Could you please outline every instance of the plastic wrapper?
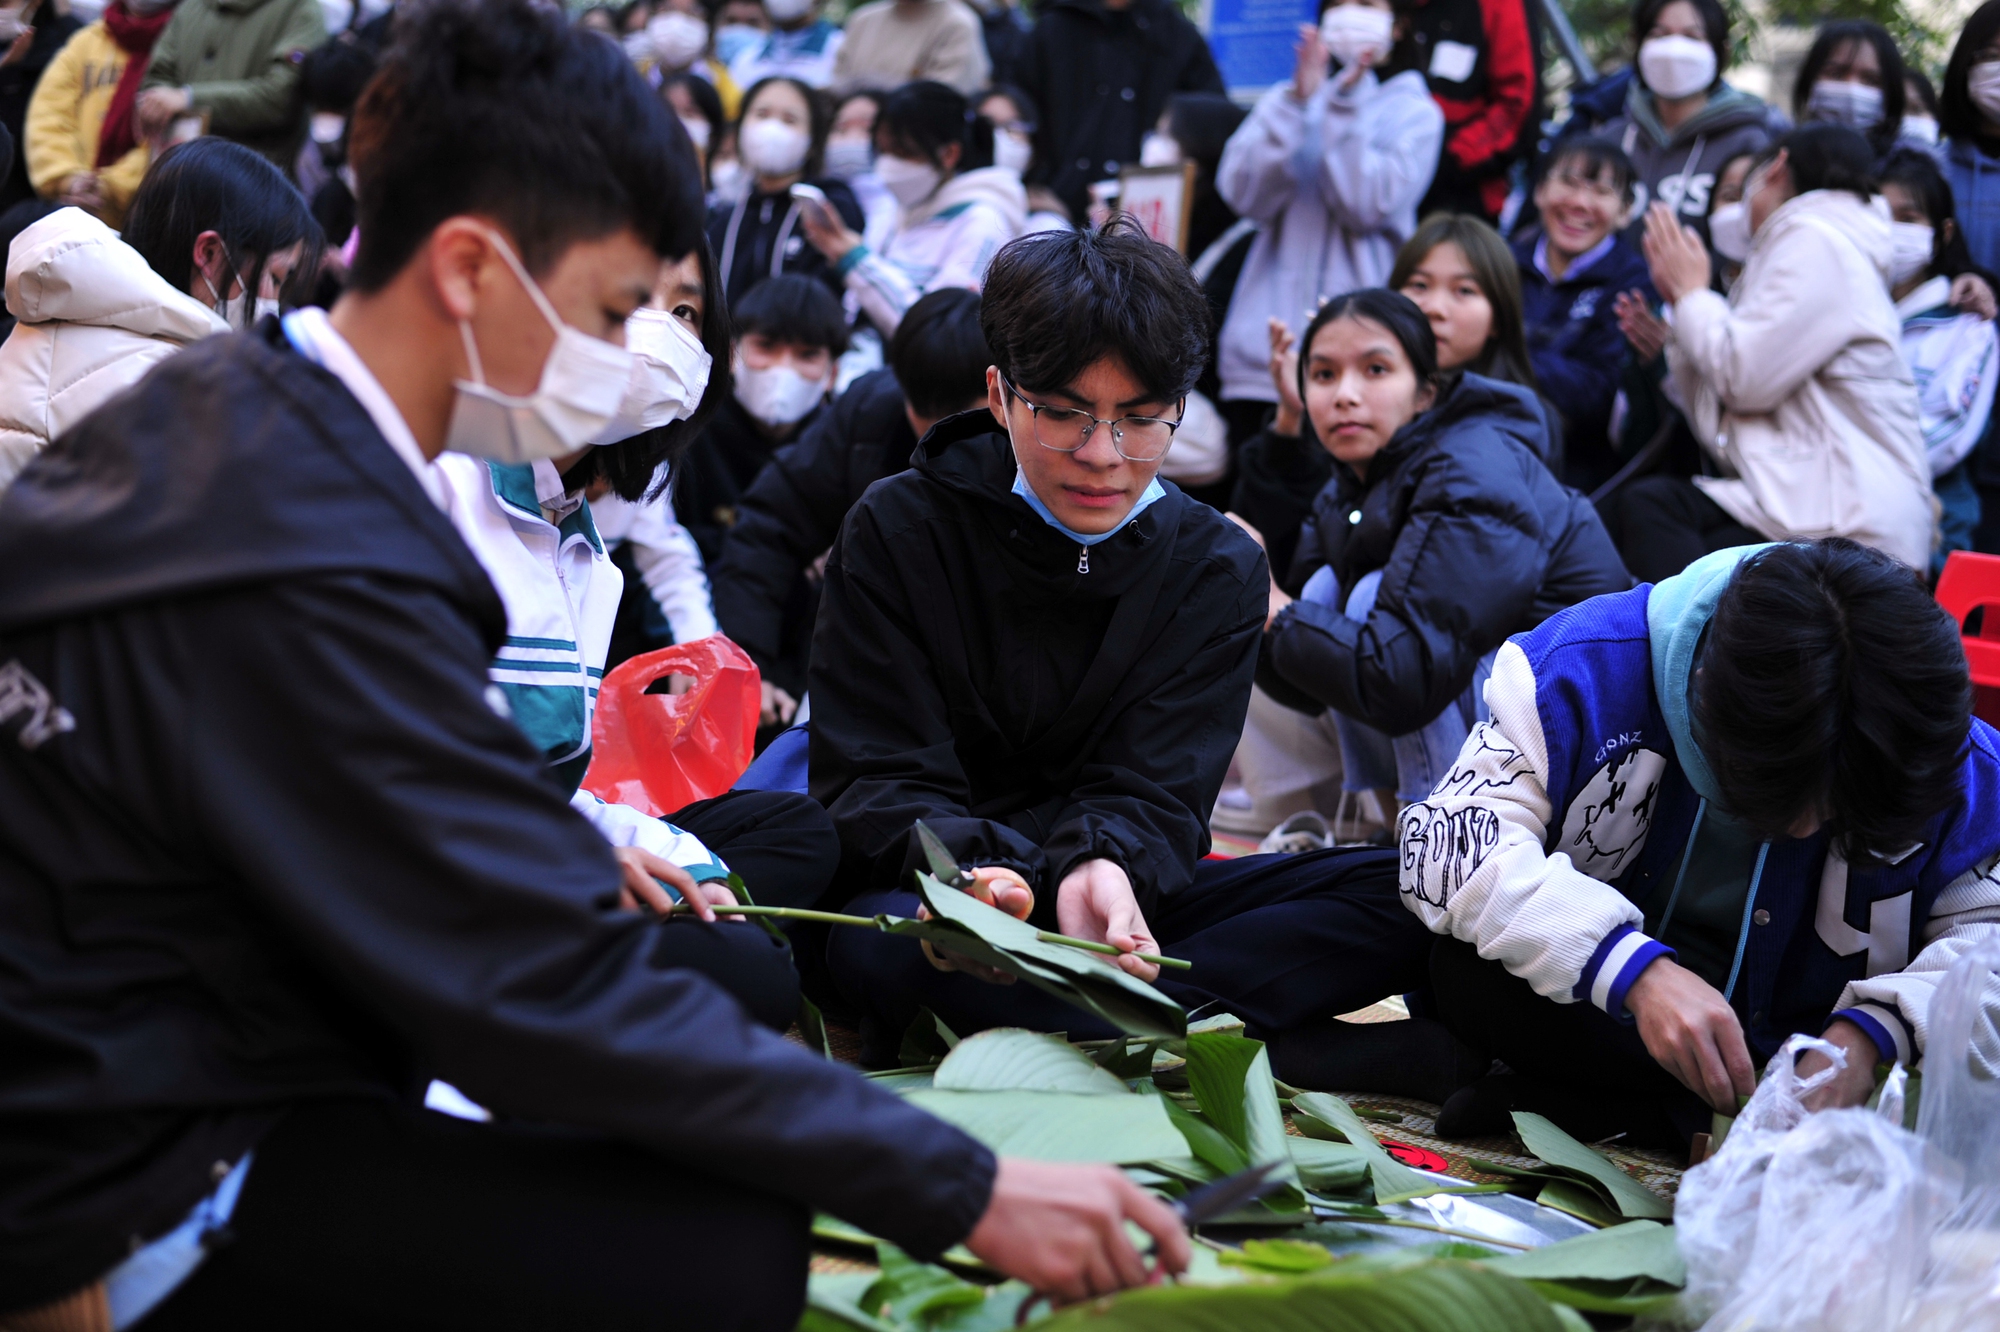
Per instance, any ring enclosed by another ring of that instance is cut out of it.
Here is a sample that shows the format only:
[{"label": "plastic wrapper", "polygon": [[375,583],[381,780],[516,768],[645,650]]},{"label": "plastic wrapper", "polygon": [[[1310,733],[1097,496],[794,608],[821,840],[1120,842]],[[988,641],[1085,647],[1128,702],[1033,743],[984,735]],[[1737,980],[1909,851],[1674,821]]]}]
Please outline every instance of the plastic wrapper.
[{"label": "plastic wrapper", "polygon": [[[608,673],[601,686],[594,720],[592,760],[582,786],[607,802],[626,805],[656,817],[665,817],[689,804],[727,792],[751,762],[761,703],[760,672],[743,650],[719,634],[631,658]],[[682,694],[665,693],[671,676],[690,677],[693,684]]]}]

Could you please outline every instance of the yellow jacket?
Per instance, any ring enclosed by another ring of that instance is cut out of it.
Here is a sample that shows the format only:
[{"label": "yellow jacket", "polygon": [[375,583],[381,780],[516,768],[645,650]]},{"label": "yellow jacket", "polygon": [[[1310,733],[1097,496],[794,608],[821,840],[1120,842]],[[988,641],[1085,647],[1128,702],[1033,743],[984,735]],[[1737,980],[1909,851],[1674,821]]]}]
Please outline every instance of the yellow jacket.
[{"label": "yellow jacket", "polygon": [[[42,197],[56,198],[64,182],[73,174],[93,172],[104,118],[128,57],[110,37],[101,19],[81,29],[62,47],[43,73],[29,104],[24,130],[26,166],[32,186]],[[103,220],[115,230],[122,226],[124,215],[149,163],[148,149],[140,144],[99,173],[104,199]]]}]

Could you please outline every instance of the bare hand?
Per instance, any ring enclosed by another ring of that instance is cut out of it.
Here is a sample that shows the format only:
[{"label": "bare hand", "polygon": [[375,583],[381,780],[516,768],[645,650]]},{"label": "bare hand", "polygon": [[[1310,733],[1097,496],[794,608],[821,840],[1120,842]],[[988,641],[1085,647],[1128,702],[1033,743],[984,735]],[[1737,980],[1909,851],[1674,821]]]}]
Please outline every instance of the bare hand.
[{"label": "bare hand", "polygon": [[4,56],[0,56],[0,66],[10,66],[25,60],[29,54],[35,38],[35,28],[29,27],[23,29],[11,43]]},{"label": "bare hand", "polygon": [[189,109],[189,99],[184,89],[157,87],[140,92],[134,107],[134,121],[136,136],[142,139],[152,139],[164,131],[174,117]]},{"label": "bare hand", "polygon": [[622,909],[637,910],[642,904],[661,915],[671,914],[675,900],[659,883],[663,881],[679,893],[702,920],[715,921],[712,905],[735,905],[734,893],[720,879],[697,884],[687,870],[636,846],[613,847],[613,854],[621,865],[622,879],[619,904]]},{"label": "bare hand", "polygon": [[[981,866],[968,871],[975,883],[966,892],[978,900],[1003,911],[1019,920],[1026,920],[1034,907],[1034,893],[1029,884],[1015,871],[1001,866]],[[1016,979],[1012,974],[975,961],[950,949],[937,947],[927,940],[921,942],[922,951],[935,969],[946,972],[961,971],[991,984],[1014,984]],[[919,908],[918,919],[927,920],[931,916],[927,908]]]},{"label": "bare hand", "polygon": [[1138,952],[1157,954],[1161,951],[1140,910],[1125,870],[1109,860],[1094,859],[1083,862],[1069,872],[1058,889],[1057,914],[1060,932],[1075,938],[1109,944],[1121,950],[1113,963],[1141,980],[1150,982],[1158,976],[1160,967],[1131,955]]},{"label": "bare hand", "polygon": [[1670,305],[1691,292],[1708,288],[1711,276],[1711,264],[1708,249],[1694,230],[1681,224],[1666,205],[1655,202],[1647,211],[1643,244],[1655,288]]},{"label": "bare hand", "polygon": [[1376,52],[1372,49],[1361,51],[1352,62],[1343,68],[1335,88],[1343,94],[1350,92],[1357,86],[1365,72],[1376,63]]},{"label": "bare hand", "polygon": [[1952,281],[1949,303],[1952,307],[1992,321],[2000,311],[1992,288],[1983,277],[1974,273],[1963,273]]},{"label": "bare hand", "polygon": [[[1835,1108],[1849,1108],[1864,1105],[1874,1090],[1874,1070],[1882,1056],[1872,1037],[1851,1021],[1840,1019],[1831,1024],[1821,1037],[1839,1047],[1847,1056],[1846,1066],[1827,1083],[1807,1096],[1803,1104],[1811,1111]],[[1820,1050],[1808,1050],[1800,1058],[1795,1068],[1802,1080],[1832,1065],[1833,1061]]]},{"label": "bare hand", "polygon": [[1278,398],[1272,429],[1279,435],[1294,436],[1300,434],[1304,408],[1298,389],[1298,359],[1296,340],[1283,320],[1274,317],[1269,320],[1268,331],[1271,352],[1269,366]]},{"label": "bare hand", "polygon": [[787,692],[765,679],[760,686],[760,725],[766,727],[778,724],[789,725],[796,712],[797,703]]},{"label": "bare hand", "polygon": [[1309,101],[1326,81],[1330,57],[1316,25],[1301,24],[1299,29],[1300,39],[1295,49],[1297,58],[1292,93],[1301,102]]},{"label": "bare hand", "polygon": [[57,201],[62,205],[79,207],[93,212],[101,207],[103,202],[99,177],[92,172],[78,172],[65,179],[57,189]]},{"label": "bare hand", "polygon": [[[1037,1292],[1061,1303],[1072,1303],[1159,1281],[1163,1274],[1184,1272],[1191,1258],[1189,1239],[1179,1217],[1167,1206],[1112,1167],[1054,1164],[1004,1157],[1000,1159],[987,1209],[964,1243],[973,1252],[1002,1273],[1024,1281]],[[1159,1243],[1159,1264],[1151,1271],[1126,1235],[1125,1221],[1134,1222]]]},{"label": "bare hand", "polygon": [[1653,1058],[1720,1113],[1735,1115],[1739,1097],[1755,1090],[1755,1074],[1738,1018],[1724,997],[1704,980],[1665,956],[1650,963],[1628,990],[1625,1007],[1635,1016],[1643,1043]]},{"label": "bare hand", "polygon": [[1671,336],[1671,328],[1651,309],[1650,305],[1637,290],[1617,294],[1614,298],[1614,309],[1620,329],[1636,353],[1641,364],[1649,364],[1660,355]]},{"label": "bare hand", "polygon": [[808,241],[831,263],[838,263],[863,242],[861,236],[851,230],[831,207],[816,200],[802,200],[800,219]]}]

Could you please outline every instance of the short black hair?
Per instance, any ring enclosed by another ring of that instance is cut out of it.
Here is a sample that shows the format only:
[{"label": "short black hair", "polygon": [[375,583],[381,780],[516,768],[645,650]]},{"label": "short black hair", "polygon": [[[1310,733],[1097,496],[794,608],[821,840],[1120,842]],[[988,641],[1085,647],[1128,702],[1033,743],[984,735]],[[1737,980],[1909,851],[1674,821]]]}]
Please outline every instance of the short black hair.
[{"label": "short black hair", "polygon": [[197,237],[213,230],[222,238],[225,260],[244,285],[246,317],[254,305],[270,255],[303,241],[305,249],[287,279],[281,296],[287,305],[298,305],[315,287],[323,244],[322,231],[298,190],[264,157],[242,145],[207,135],[175,146],[161,155],[147,171],[128,212],[121,238],[177,290],[187,291]]},{"label": "short black hair", "polygon": [[1744,559],[1714,607],[1691,690],[1694,731],[1730,813],[1768,839],[1784,838],[1803,817],[1820,818],[1849,862],[1902,853],[1954,799],[1968,735],[1972,690],[1958,626],[1934,602],[1917,571],[1844,537],[1774,545]]},{"label": "short black hair", "polygon": [[997,82],[985,88],[972,99],[972,104],[975,108],[981,106],[988,100],[997,96],[1005,98],[1012,103],[1031,133],[1039,125],[1040,113],[1039,105],[1026,90],[1013,83]]},{"label": "short black hair", "polygon": [[1384,288],[1369,288],[1343,293],[1322,304],[1298,341],[1297,385],[1301,401],[1304,397],[1307,366],[1313,342],[1320,330],[1337,319],[1364,319],[1380,325],[1395,337],[1411,363],[1420,388],[1440,386],[1436,336],[1427,316],[1411,299],[1400,292]]},{"label": "short black hair", "polygon": [[889,343],[886,356],[909,405],[921,417],[936,419],[966,409],[987,396],[986,371],[993,362],[981,324],[981,296],[963,288],[945,288],[924,295],[905,313]]},{"label": "short black hair", "polygon": [[1558,141],[1545,156],[1536,179],[1538,184],[1546,181],[1565,163],[1580,162],[1587,176],[1593,180],[1608,170],[1614,186],[1627,206],[1634,203],[1636,168],[1618,142],[1602,137],[1585,134]]},{"label": "short black hair", "polygon": [[1038,233],[1016,239],[998,250],[985,278],[980,324],[997,366],[1015,387],[1045,393],[1064,389],[1087,367],[1107,356],[1116,356],[1155,400],[1174,403],[1191,391],[1207,360],[1212,318],[1206,298],[1178,252],[1151,239],[1130,216],[1119,214],[1098,231],[1067,230]]},{"label": "short black hair", "polygon": [[1971,68],[2000,33],[2000,0],[1986,0],[1965,21],[1944,72],[1938,103],[1938,115],[1941,137],[1974,141],[1986,136],[1983,116],[1970,99],[1968,85]]},{"label": "short black hair", "polygon": [[718,141],[728,128],[728,122],[720,95],[710,80],[685,70],[669,76],[662,81],[659,92],[664,102],[670,89],[678,87],[686,91],[709,125],[711,146]]},{"label": "short black hair", "polygon": [[709,380],[699,403],[691,416],[636,435],[614,445],[591,448],[562,476],[566,490],[575,492],[601,477],[620,498],[639,503],[663,491],[671,478],[661,472],[661,463],[677,465],[713,415],[732,394],[731,319],[724,298],[716,260],[706,239],[696,246],[703,292],[703,318],[699,339],[710,358]]},{"label": "short black hair", "polygon": [[685,256],[700,241],[703,215],[701,183],[691,143],[670,109],[653,93],[614,40],[567,23],[558,7],[531,0],[420,0],[399,10],[391,49],[355,109],[348,149],[357,177],[359,248],[349,281],[357,291],[378,291],[399,273],[438,225],[454,216],[481,212],[501,222],[531,273],[544,273],[571,244],[629,228],[662,257]]},{"label": "short black hair", "polygon": [[1781,151],[1785,153],[1795,196],[1817,190],[1844,190],[1855,194],[1866,204],[1874,194],[1874,153],[1866,137],[1845,126],[1817,122],[1793,128],[1767,146],[1758,156],[1753,171],[1774,160]]},{"label": "short black hair", "polygon": [[[1719,0],[1688,0],[1702,19],[1705,38],[1716,54],[1716,76],[1710,87],[1710,91],[1722,85],[1724,71],[1730,63],[1731,51],[1730,22],[1727,11]],[[1675,0],[1637,0],[1632,18],[1632,39],[1634,51],[1644,43],[1647,35],[1662,11]],[[1634,76],[1643,87],[1644,79],[1634,60]]]},{"label": "short black hair", "polygon": [[1881,75],[1882,119],[1865,133],[1878,156],[1887,151],[1897,138],[1906,105],[1905,65],[1894,38],[1880,25],[1863,19],[1834,20],[1821,25],[1795,79],[1792,99],[1794,120],[1804,122],[1813,84],[1817,83],[1826,64],[1844,47],[1856,43],[1869,45],[1876,55]]},{"label": "short black hair", "polygon": [[789,272],[761,279],[739,298],[733,312],[733,338],[754,334],[804,347],[826,347],[835,357],[844,353],[848,345],[848,328],[840,302],[820,279]]},{"label": "short black hair", "polygon": [[993,165],[993,124],[975,112],[972,103],[955,89],[934,80],[917,80],[895,89],[883,101],[876,125],[877,145],[898,156],[918,157],[940,167],[943,150],[950,144],[958,144],[962,151],[955,170],[960,172]]},{"label": "short black hair", "polygon": [[378,66],[377,54],[355,32],[347,31],[337,35],[305,54],[300,64],[300,80],[307,108],[349,114]]},{"label": "short black hair", "polygon": [[1914,148],[1902,148],[1891,154],[1879,173],[1878,188],[1894,183],[1907,191],[1922,210],[1934,229],[1934,247],[1930,268],[1931,274],[1952,278],[1975,268],[1960,222],[1956,218],[1953,191],[1934,158],[1928,152]]}]

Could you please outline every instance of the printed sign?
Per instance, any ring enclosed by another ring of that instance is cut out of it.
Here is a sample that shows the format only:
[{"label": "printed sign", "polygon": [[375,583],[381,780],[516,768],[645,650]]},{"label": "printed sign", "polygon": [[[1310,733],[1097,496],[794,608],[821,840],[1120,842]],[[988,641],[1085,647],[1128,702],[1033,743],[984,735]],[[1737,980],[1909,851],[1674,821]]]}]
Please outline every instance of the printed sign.
[{"label": "printed sign", "polygon": [[1226,86],[1234,93],[1251,93],[1290,79],[1295,68],[1299,25],[1315,22],[1318,8],[1314,0],[1206,0],[1202,7],[1202,27]]}]

